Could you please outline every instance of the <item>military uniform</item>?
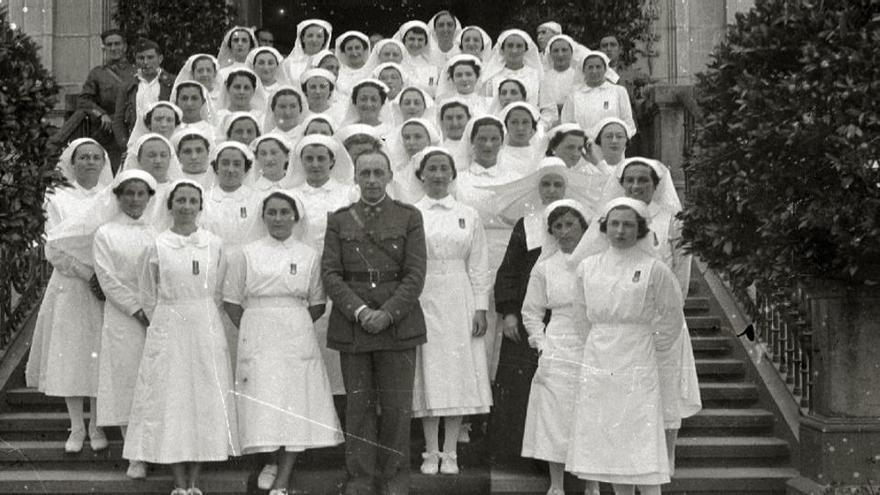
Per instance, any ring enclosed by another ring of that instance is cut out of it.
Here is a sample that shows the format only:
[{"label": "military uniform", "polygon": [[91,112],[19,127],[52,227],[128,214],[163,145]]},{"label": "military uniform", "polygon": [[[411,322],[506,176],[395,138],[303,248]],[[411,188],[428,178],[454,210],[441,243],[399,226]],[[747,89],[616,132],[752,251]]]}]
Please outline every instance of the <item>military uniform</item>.
[{"label": "military uniform", "polygon": [[[415,354],[415,347],[427,341],[424,318],[418,299],[423,287],[426,269],[426,245],[421,213],[414,207],[385,197],[374,206],[361,201],[332,213],[328,218],[322,264],[322,275],[325,291],[334,304],[329,318],[328,347],[340,351],[343,378],[347,394],[346,421],[346,462],[348,477],[345,494],[374,494],[378,483],[387,494],[408,494],[409,449]],[[367,333],[357,320],[356,313],[363,306],[387,311],[392,319],[391,326],[376,334]],[[376,404],[381,407],[381,419],[377,417]]]}]

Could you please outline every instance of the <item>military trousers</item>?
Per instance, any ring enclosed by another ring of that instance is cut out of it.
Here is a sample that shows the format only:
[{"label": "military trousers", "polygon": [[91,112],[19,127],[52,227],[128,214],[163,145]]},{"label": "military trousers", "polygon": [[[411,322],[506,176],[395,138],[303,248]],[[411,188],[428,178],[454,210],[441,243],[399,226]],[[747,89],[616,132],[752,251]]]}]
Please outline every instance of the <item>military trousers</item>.
[{"label": "military trousers", "polygon": [[410,445],[410,426],[412,414],[412,400],[416,350],[412,348],[403,350],[385,350],[357,353],[340,352],[343,380],[347,395],[345,418],[346,430],[346,465],[348,477],[344,494],[351,495],[382,493],[397,495],[409,493]]}]

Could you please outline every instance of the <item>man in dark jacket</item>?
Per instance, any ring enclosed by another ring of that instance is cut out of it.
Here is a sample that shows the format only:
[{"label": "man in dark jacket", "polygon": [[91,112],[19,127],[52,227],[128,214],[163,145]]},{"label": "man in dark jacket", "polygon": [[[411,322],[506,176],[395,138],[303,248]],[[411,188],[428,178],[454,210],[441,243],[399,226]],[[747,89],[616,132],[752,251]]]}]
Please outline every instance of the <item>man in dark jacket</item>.
[{"label": "man in dark jacket", "polygon": [[[421,213],[414,206],[387,198],[385,189],[392,176],[389,158],[382,151],[369,151],[358,156],[355,166],[355,179],[361,189],[361,200],[348,207],[342,208],[329,216],[322,262],[322,277],[325,291],[333,303],[328,332],[328,347],[340,351],[343,377],[347,395],[346,417],[346,465],[348,474],[345,495],[384,493],[397,495],[408,493],[410,428],[416,347],[426,341],[426,327],[418,298],[423,288],[426,270],[426,245]],[[377,403],[381,411],[381,420],[377,415]]]},{"label": "man in dark jacket", "polygon": [[145,39],[140,39],[136,48],[136,63],[138,70],[134,78],[118,93],[112,127],[118,145],[124,150],[137,118],[142,118],[145,112],[145,108],[156,101],[168,101],[175,78],[175,74],[170,74],[161,68],[163,57],[158,45],[153,41]]},{"label": "man in dark jacket", "polygon": [[117,145],[112,129],[112,125],[118,93],[135,77],[135,68],[125,57],[127,46],[121,32],[117,29],[110,29],[101,34],[102,46],[104,51],[105,63],[92,69],[88,75],[77,98],[77,109],[82,111],[98,126],[92,125],[92,136],[108,151],[114,171],[118,168],[121,154],[125,150]]}]

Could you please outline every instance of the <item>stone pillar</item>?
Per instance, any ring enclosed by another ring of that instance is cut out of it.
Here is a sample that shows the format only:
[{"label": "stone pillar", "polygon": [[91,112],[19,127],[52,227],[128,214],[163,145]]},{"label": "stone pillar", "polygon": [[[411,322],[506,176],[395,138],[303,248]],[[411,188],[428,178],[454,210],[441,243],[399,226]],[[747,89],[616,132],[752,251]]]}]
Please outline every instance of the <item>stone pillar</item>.
[{"label": "stone pillar", "polygon": [[812,408],[800,421],[800,477],[789,483],[789,493],[815,493],[832,484],[838,487],[876,486],[880,481],[880,287],[849,285],[838,281],[820,280],[805,286],[812,332]]},{"label": "stone pillar", "polygon": [[658,159],[669,168],[677,189],[683,191],[685,178],[682,166],[685,143],[685,130],[686,110],[679,95],[683,93],[693,92],[693,88],[688,86],[661,84],[649,87],[646,92],[647,102],[648,107],[653,114],[652,125],[644,130],[645,148],[649,157]]}]

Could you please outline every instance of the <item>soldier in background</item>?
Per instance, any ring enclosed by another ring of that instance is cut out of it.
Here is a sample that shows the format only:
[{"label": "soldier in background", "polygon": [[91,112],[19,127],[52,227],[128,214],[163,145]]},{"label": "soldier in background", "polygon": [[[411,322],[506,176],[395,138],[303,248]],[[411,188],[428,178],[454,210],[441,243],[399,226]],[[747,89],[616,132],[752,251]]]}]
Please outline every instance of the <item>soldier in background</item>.
[{"label": "soldier in background", "polygon": [[[616,36],[608,35],[600,39],[599,50],[607,55],[610,59],[609,68],[614,69],[620,78],[617,83],[626,89],[631,103],[633,118],[638,128],[644,128],[643,122],[646,112],[646,102],[642,90],[645,85],[650,82],[647,76],[634,65],[624,66],[620,60],[620,44]],[[630,141],[627,145],[626,156],[649,156],[653,154],[647,150],[642,150],[643,144],[642,136],[638,133],[630,137]]]},{"label": "soldier in background", "polygon": [[[423,288],[426,270],[426,245],[421,213],[414,206],[391,199],[386,193],[386,187],[393,177],[389,159],[382,151],[369,151],[358,156],[355,166],[355,180],[361,191],[361,200],[332,214],[328,218],[322,264],[322,277],[326,293],[334,304],[329,320],[328,347],[339,351],[347,401],[345,417],[346,433],[346,464],[348,476],[344,493],[350,495],[385,493],[397,495],[409,493],[409,451],[413,385],[417,346],[426,341],[426,327],[418,298]],[[381,410],[381,416],[377,416],[377,404]]]}]

